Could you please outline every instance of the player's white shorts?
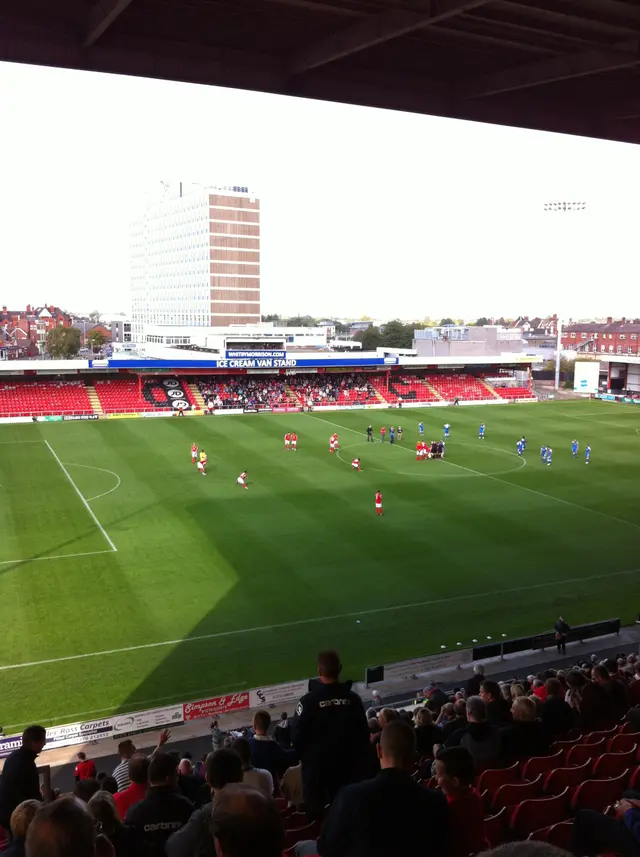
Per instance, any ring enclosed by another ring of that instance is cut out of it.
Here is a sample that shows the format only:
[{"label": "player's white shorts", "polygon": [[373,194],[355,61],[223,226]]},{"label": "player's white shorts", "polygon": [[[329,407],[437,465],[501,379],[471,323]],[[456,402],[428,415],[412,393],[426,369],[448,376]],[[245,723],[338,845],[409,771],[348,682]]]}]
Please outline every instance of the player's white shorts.
[{"label": "player's white shorts", "polygon": [[286,439],[285,438],[284,444],[285,442],[285,446],[289,446],[290,444],[290,440]]},{"label": "player's white shorts", "polygon": [[352,463],[352,468],[357,470],[358,468],[359,470],[359,464]]},{"label": "player's white shorts", "polygon": [[298,447],[297,446],[297,441],[291,441],[291,446],[294,448]]},{"label": "player's white shorts", "polygon": [[197,466],[200,471],[203,471],[205,467],[204,463],[202,462],[198,462]]},{"label": "player's white shorts", "polygon": [[197,459],[197,452],[192,452],[191,457],[192,457],[192,461],[196,461]]},{"label": "player's white shorts", "polygon": [[376,503],[375,505],[376,509],[382,509],[382,504],[380,504]]},{"label": "player's white shorts", "polygon": [[237,484],[245,486],[245,481],[242,477],[238,477],[237,480]]}]

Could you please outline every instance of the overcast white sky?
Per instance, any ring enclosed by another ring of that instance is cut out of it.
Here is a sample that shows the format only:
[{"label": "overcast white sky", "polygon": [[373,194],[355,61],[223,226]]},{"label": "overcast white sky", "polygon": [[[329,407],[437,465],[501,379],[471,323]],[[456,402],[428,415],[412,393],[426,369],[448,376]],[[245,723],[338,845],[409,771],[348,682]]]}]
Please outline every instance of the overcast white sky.
[{"label": "overcast white sky", "polygon": [[[0,97],[2,172],[0,203],[0,303],[16,305],[54,303],[73,310],[129,311],[128,234],[129,221],[142,209],[145,190],[164,179],[254,186],[262,200],[262,312],[305,313],[328,316],[425,317],[562,313],[571,316],[640,314],[637,253],[639,229],[640,147],[428,117],[208,87],[0,63]],[[566,214],[542,212],[545,199],[587,200],[588,212]]]}]

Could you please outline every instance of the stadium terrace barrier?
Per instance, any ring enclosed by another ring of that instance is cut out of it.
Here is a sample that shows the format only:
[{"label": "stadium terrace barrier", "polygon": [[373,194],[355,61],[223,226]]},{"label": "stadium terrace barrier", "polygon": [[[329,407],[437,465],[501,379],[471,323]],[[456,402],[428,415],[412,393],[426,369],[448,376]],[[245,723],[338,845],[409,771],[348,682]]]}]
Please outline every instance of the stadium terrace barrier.
[{"label": "stadium terrace barrier", "polygon": [[[390,681],[401,681],[420,678],[437,671],[449,669],[458,669],[473,662],[497,658],[503,659],[505,655],[552,648],[557,645],[554,631],[536,635],[508,640],[503,640],[477,646],[471,649],[457,649],[453,651],[390,664],[368,667],[365,671],[365,687]],[[607,635],[619,634],[621,626],[621,619],[611,619],[578,626],[572,629],[567,637],[567,642],[579,642]]]},{"label": "stadium terrace barrier", "polygon": [[[543,650],[557,646],[555,632],[546,632],[541,634],[482,645],[474,648],[472,657],[474,661],[497,657],[502,657],[507,654],[511,654],[534,650]],[[579,642],[607,635],[619,634],[621,627],[621,620],[617,618],[573,627],[567,637],[566,642]]]},{"label": "stadium terrace barrier", "polygon": [[635,398],[627,396],[616,394],[605,394],[600,393],[592,395],[592,398],[608,401],[614,401],[631,404],[635,404],[640,405],[640,398]]}]

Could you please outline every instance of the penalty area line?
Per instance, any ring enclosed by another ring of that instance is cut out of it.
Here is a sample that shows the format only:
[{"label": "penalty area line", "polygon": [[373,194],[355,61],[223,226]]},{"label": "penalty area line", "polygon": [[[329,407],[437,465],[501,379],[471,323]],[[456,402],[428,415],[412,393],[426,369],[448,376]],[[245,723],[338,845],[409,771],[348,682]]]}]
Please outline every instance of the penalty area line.
[{"label": "penalty area line", "polygon": [[112,552],[118,552],[114,543],[99,520],[86,499],[77,486],[75,482],[62,462],[48,441],[46,439],[44,442],[52,455],[83,504],[88,513],[110,547]]},{"label": "penalty area line", "polygon": [[99,555],[110,554],[114,552],[112,549],[107,550],[84,552],[62,555],[40,556],[21,559],[0,561],[0,566],[11,565],[18,565],[27,564],[36,561],[66,559]]},{"label": "penalty area line", "polygon": [[436,606],[481,598],[487,598],[538,590],[546,588],[579,584],[640,573],[640,568],[535,584],[507,589],[494,590],[480,593],[466,593],[461,595],[406,604],[395,605],[320,617],[314,617],[281,623],[213,633],[183,638],[99,651],[13,664],[0,665],[0,672],[107,656],[209,640],[226,638],[268,631],[280,630],[307,625],[386,613],[397,611]]}]

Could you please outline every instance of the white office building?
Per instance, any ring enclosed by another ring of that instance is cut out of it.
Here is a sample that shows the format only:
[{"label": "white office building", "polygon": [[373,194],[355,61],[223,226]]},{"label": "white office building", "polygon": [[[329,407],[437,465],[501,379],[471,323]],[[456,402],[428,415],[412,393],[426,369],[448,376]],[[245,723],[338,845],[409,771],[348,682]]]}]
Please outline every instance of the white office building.
[{"label": "white office building", "polygon": [[175,183],[164,186],[160,198],[150,200],[143,214],[131,227],[130,246],[130,263],[133,339],[140,343],[145,340],[145,327],[170,325],[183,328],[221,326],[260,322],[260,202],[247,186],[207,187]]}]

